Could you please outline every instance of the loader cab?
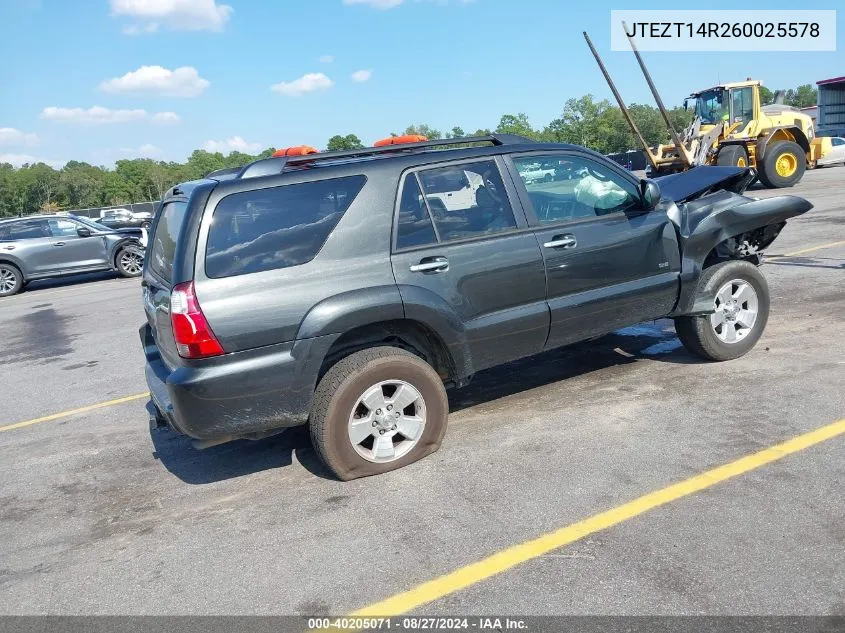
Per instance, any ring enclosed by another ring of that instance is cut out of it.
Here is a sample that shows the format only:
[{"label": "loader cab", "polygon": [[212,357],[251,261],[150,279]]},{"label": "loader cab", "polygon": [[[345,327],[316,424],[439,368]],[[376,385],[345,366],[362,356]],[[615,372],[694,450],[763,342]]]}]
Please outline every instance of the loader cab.
[{"label": "loader cab", "polygon": [[692,101],[695,105],[695,115],[700,121],[702,133],[705,133],[720,123],[725,123],[729,129],[733,127],[733,133],[739,133],[746,129],[750,123],[760,118],[760,112],[759,81],[747,81],[717,86],[694,94],[687,98],[686,103]]}]

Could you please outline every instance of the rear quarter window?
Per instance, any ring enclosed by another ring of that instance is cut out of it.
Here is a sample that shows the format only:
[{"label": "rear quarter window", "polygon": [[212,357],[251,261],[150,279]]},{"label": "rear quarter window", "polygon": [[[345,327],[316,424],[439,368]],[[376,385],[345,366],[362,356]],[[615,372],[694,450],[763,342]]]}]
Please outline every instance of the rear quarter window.
[{"label": "rear quarter window", "polygon": [[207,242],[205,268],[209,278],[221,278],[295,266],[306,263],[314,258],[364,185],[367,177],[361,175],[315,181],[234,194],[226,197],[216,206]]}]

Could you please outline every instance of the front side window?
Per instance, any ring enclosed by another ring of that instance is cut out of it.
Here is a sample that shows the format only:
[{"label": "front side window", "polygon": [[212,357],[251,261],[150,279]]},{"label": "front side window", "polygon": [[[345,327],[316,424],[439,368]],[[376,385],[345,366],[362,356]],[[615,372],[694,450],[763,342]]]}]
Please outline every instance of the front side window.
[{"label": "front side window", "polygon": [[406,176],[402,189],[397,220],[397,249],[409,248],[436,243],[437,237],[415,174],[411,173]]},{"label": "front side window", "polygon": [[233,194],[224,198],[215,209],[206,247],[206,274],[211,278],[219,278],[283,268],[304,264],[314,258],[364,185],[367,177],[359,175],[282,186]]},{"label": "front side window", "polygon": [[572,155],[551,155],[545,156],[514,157],[513,162],[525,186],[536,216],[541,225],[590,218],[624,211],[639,204],[639,195],[634,185],[612,169],[593,160]]},{"label": "front side window", "polygon": [[462,239],[501,232],[517,228],[515,217],[506,193],[502,179],[494,160],[486,160],[418,172],[426,201],[442,241]]},{"label": "front side window", "polygon": [[63,219],[49,219],[48,223],[53,236],[56,237],[76,237],[78,225],[74,221]]}]

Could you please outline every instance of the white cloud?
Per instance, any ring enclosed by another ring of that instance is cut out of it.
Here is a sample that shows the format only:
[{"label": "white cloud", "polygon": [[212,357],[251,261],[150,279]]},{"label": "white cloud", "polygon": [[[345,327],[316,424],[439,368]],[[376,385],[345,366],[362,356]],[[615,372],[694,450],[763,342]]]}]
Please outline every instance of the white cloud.
[{"label": "white cloud", "polygon": [[196,97],[206,90],[211,83],[200,77],[198,72],[195,68],[187,66],[171,70],[157,65],[155,66],[142,66],[138,70],[127,73],[121,77],[113,78],[102,82],[99,87],[101,91],[108,93],[138,93],[172,97]]},{"label": "white cloud", "polygon": [[331,55],[323,55],[319,57],[319,61],[322,63],[332,63],[335,61],[335,57]]},{"label": "white cloud", "polygon": [[160,23],[173,30],[200,30],[221,31],[228,21],[233,11],[231,6],[220,4],[215,0],[110,0],[112,15],[133,18],[140,23],[129,26],[124,32],[133,35],[155,32]]},{"label": "white cloud", "polygon": [[0,145],[15,146],[30,146],[37,145],[39,141],[38,136],[33,133],[26,133],[14,128],[0,128]]},{"label": "white cloud", "polygon": [[135,121],[144,121],[152,119],[153,123],[178,123],[180,119],[174,112],[160,112],[151,116],[145,109],[122,109],[114,110],[100,106],[94,106],[87,109],[79,108],[45,107],[39,117],[46,120],[64,123],[94,125],[127,123]]},{"label": "white cloud", "polygon": [[45,159],[26,154],[0,154],[0,164],[5,163],[11,164],[15,167],[20,167],[25,164],[45,163],[57,169],[61,168],[67,161],[61,160],[57,160]]},{"label": "white cloud", "polygon": [[262,149],[261,143],[250,143],[240,136],[234,136],[222,141],[216,141],[212,140],[206,141],[203,145],[203,149],[209,152],[215,152],[228,153],[234,151],[246,153],[256,153]]},{"label": "white cloud", "polygon": [[372,70],[359,70],[351,74],[352,81],[360,83],[368,81],[372,75]]},{"label": "white cloud", "polygon": [[163,153],[163,149],[151,144],[144,144],[137,148],[121,148],[118,152],[123,156],[134,158],[153,158],[161,156]]},{"label": "white cloud", "polygon": [[323,73],[308,73],[299,78],[289,82],[282,82],[271,86],[271,90],[287,96],[297,97],[310,92],[325,90],[329,89],[333,84],[332,80]]},{"label": "white cloud", "polygon": [[153,123],[161,125],[168,125],[177,124],[181,122],[181,117],[177,114],[173,112],[160,112],[153,115],[152,119]]}]

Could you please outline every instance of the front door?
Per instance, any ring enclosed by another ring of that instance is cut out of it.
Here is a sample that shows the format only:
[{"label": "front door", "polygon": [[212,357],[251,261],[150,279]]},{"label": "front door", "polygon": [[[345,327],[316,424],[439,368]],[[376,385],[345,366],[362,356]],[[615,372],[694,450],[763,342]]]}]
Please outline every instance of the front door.
[{"label": "front door", "polygon": [[[579,152],[513,157],[513,174],[543,254],[546,269],[551,323],[547,347],[552,348],[609,332],[620,327],[666,315],[674,306],[679,290],[680,257],[675,229],[664,212],[644,210],[635,180],[622,170]],[[527,182],[519,174],[528,172],[530,166],[538,162],[553,170],[551,179]]]},{"label": "front door", "polygon": [[406,173],[401,186],[392,261],[395,277],[404,301],[408,318],[414,319],[415,305],[426,302],[436,307],[465,337],[470,356],[471,370],[476,371],[541,351],[548,333],[549,315],[545,299],[545,274],[542,256],[534,235],[529,231],[524,214],[511,204],[516,190],[501,177],[499,159],[488,158]]},{"label": "front door", "polygon": [[53,237],[51,255],[51,262],[55,271],[68,272],[78,269],[106,268],[109,264],[106,242],[103,236],[94,234],[86,237],[80,236],[77,232],[79,228],[89,228],[69,218],[53,218],[48,221]]}]

